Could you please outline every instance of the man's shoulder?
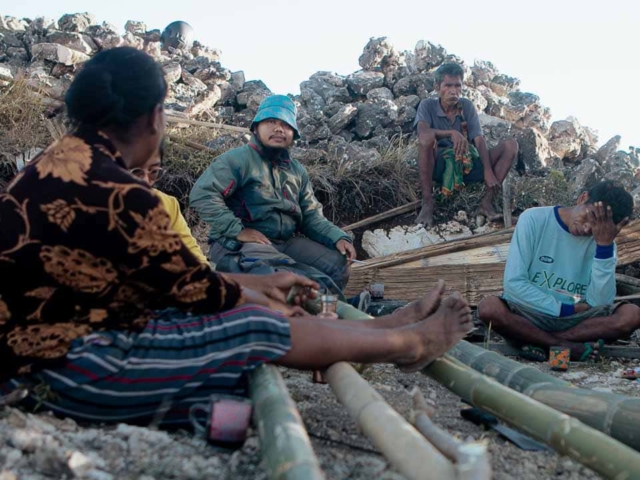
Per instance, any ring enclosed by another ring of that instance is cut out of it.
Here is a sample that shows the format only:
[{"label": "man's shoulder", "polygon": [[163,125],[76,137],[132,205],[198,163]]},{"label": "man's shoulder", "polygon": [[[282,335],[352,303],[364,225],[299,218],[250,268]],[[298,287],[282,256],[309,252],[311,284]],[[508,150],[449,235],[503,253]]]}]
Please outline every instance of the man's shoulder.
[{"label": "man's shoulder", "polygon": [[525,210],[519,217],[516,226],[524,227],[526,225],[530,228],[537,230],[544,229],[547,223],[552,216],[554,216],[554,207],[533,207]]},{"label": "man's shoulder", "polygon": [[431,110],[436,108],[439,102],[439,98],[435,97],[430,97],[424,99],[420,101],[419,107],[426,108],[430,109]]},{"label": "man's shoulder", "polygon": [[471,111],[476,112],[477,114],[477,110],[475,106],[472,101],[467,98],[462,97],[459,101],[464,113]]},{"label": "man's shoulder", "polygon": [[554,207],[545,206],[547,207],[535,207],[526,209],[521,215],[519,219],[538,219],[545,218],[553,214]]},{"label": "man's shoulder", "polygon": [[298,160],[294,158],[290,158],[289,161],[292,172],[293,171],[300,174],[305,173],[306,173],[306,169],[304,165]]},{"label": "man's shoulder", "polygon": [[242,145],[229,150],[217,156],[215,160],[224,160],[239,159],[244,158],[251,153],[252,149],[251,149],[250,145],[246,144],[247,145]]}]

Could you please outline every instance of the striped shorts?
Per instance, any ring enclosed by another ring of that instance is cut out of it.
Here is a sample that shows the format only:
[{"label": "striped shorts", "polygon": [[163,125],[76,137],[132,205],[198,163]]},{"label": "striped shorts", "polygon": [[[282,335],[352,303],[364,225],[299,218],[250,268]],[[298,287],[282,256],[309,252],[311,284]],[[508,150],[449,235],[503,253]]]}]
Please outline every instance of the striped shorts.
[{"label": "striped shorts", "polygon": [[142,424],[156,423],[166,428],[182,428],[188,426],[189,408],[196,403],[207,402],[212,394],[247,396],[247,373],[259,365],[276,360],[286,354],[290,348],[290,332],[287,317],[257,305],[244,305],[235,309],[216,315],[193,315],[171,309],[158,312],[141,333],[97,332],[74,341],[67,357],[67,364],[62,368],[41,371],[36,374],[18,378],[0,385],[0,391],[4,394],[22,385],[31,385],[31,392],[22,404],[29,409],[38,407],[79,421]]}]

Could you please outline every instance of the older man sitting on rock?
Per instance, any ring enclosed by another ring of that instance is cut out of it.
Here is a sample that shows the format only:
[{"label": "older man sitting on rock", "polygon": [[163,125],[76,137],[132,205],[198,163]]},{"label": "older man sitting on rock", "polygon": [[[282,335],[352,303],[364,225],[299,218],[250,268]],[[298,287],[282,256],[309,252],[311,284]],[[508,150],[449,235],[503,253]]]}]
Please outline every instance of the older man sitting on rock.
[{"label": "older man sitting on rock", "polygon": [[276,270],[291,270],[314,279],[329,291],[340,293],[348,281],[351,261],[357,256],[349,236],[322,215],[322,206],[316,199],[306,170],[300,163],[289,156],[289,149],[299,135],[296,120],[296,107],[292,100],[282,95],[273,95],[263,100],[251,125],[253,136],[249,144],[232,150],[215,159],[193,187],[189,203],[210,226],[210,260],[217,264],[216,270],[225,272],[270,273]]},{"label": "older man sitting on rock", "polygon": [[446,196],[461,188],[467,183],[484,181],[487,190],[479,208],[489,221],[499,220],[501,216],[497,213],[493,205],[493,199],[507,175],[518,153],[518,143],[512,139],[506,140],[488,151],[475,107],[471,101],[461,97],[464,73],[460,65],[453,63],[444,63],[435,72],[435,88],[439,97],[424,99],[419,105],[414,124],[417,128],[419,144],[419,153],[418,164],[423,198],[422,209],[415,222],[429,226],[433,225],[434,203],[432,184],[434,180],[442,185],[442,191]]}]

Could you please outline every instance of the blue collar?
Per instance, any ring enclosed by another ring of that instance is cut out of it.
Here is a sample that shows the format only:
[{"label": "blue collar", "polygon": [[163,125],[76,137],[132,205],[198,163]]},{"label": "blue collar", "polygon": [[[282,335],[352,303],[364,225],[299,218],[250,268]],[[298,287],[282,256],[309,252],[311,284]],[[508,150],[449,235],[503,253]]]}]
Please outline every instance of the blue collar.
[{"label": "blue collar", "polygon": [[562,228],[568,233],[570,233],[568,226],[564,223],[560,216],[559,211],[560,207],[562,206],[555,206],[554,209],[555,218],[560,226]]}]

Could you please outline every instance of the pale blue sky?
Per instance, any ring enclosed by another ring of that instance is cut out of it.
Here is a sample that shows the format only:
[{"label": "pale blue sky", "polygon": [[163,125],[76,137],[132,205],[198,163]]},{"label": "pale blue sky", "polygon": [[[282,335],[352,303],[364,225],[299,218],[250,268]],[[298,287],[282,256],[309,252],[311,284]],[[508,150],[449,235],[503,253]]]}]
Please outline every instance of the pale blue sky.
[{"label": "pale blue sky", "polygon": [[640,97],[635,90],[640,74],[637,56],[640,45],[640,2],[629,0],[596,1],[592,0],[538,0],[526,3],[515,0],[489,0],[438,2],[398,0],[324,0],[320,2],[285,0],[194,1],[111,0],[96,2],[81,0],[28,0],[24,2],[5,2],[0,11],[4,15],[33,18],[40,15],[58,19],[64,13],[90,11],[101,22],[106,20],[122,30],[127,19],[144,21],[149,27],[162,29],[172,21],[180,19],[191,23],[201,43],[222,49],[222,65],[233,70],[244,70],[248,79],[261,79],[274,91],[280,93],[299,93],[299,83],[320,69],[347,74],[359,69],[357,59],[370,36],[388,36],[399,50],[412,49],[418,40],[423,39],[440,44],[469,63],[477,59],[492,61],[502,72],[520,78],[522,90],[538,94],[545,105],[551,108],[555,120],[574,115],[583,123],[599,131],[601,144],[615,134],[621,134],[624,149],[631,144],[640,146],[640,135],[637,116],[640,112]]}]

